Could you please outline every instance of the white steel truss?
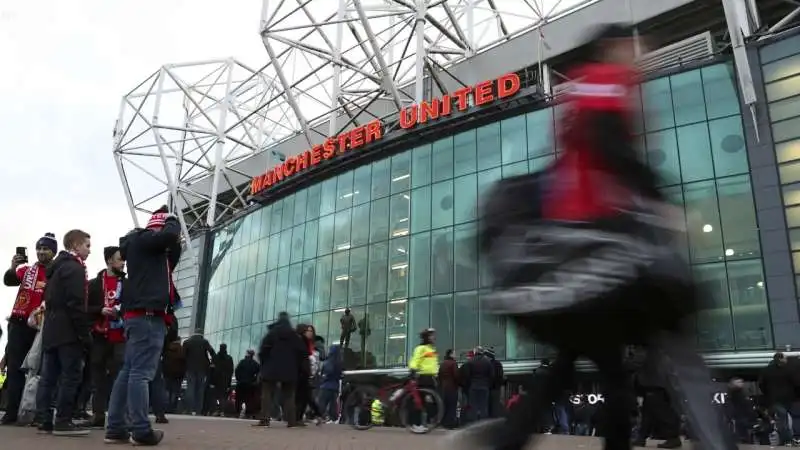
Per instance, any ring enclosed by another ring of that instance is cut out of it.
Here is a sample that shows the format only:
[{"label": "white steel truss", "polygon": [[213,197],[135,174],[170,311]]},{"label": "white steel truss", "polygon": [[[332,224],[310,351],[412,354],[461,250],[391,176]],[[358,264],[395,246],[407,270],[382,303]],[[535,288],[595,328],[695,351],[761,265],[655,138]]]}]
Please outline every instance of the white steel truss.
[{"label": "white steel truss", "polygon": [[380,118],[395,116],[402,107],[433,95],[431,88],[443,89],[439,75],[458,62],[599,0],[265,0],[259,29],[268,62],[256,70],[233,59],[163,65],[124,97],[114,132],[114,155],[134,223],[139,224],[139,214],[147,214],[167,202],[180,217],[186,237],[248,207],[248,186],[241,181],[253,175],[236,169],[238,163],[298,134],[311,144],[376,115],[373,104],[381,103]]}]

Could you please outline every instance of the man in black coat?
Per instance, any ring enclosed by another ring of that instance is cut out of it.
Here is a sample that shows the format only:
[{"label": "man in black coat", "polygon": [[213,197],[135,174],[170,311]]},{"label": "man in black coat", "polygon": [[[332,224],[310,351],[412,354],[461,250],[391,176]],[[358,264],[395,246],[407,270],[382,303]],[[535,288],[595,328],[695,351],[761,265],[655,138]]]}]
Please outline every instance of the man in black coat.
[{"label": "man in black coat", "polygon": [[[87,289],[88,279],[84,260],[90,255],[90,235],[80,230],[71,230],[64,236],[64,245],[67,251],[61,251],[47,270],[47,285],[44,298],[46,310],[42,333],[43,364],[37,394],[37,420],[40,430],[58,436],[68,436],[89,435],[89,430],[74,424],[72,420],[77,392],[82,380],[84,358],[91,345],[91,322],[87,310]],[[52,399],[54,391],[56,400],[56,415],[53,421]]]},{"label": "man in black coat", "polygon": [[213,382],[213,407],[219,415],[224,415],[225,408],[232,383],[232,378],[234,374],[234,365],[232,357],[228,353],[227,348],[227,344],[223,343],[219,345],[219,350],[213,358],[214,371],[213,372],[214,377]]},{"label": "man in black coat", "polygon": [[241,360],[235,368],[236,386],[236,408],[237,414],[241,412],[242,404],[246,405],[246,414],[252,415],[255,410],[253,402],[255,389],[257,385],[259,375],[261,368],[254,358],[255,352],[251,349],[247,351],[245,358]]},{"label": "man in black coat", "polygon": [[280,397],[283,408],[283,416],[289,427],[304,426],[303,422],[298,422],[295,407],[295,396],[298,379],[303,364],[308,362],[308,350],[290,322],[288,313],[280,312],[278,321],[268,327],[268,331],[261,344],[259,352],[259,358],[261,362],[261,378],[262,382],[261,391],[261,418],[256,426],[269,426],[270,422],[269,406],[276,390],[280,385]]},{"label": "man in black coat", "polygon": [[126,338],[124,362],[113,387],[109,405],[108,420],[105,441],[109,443],[131,442],[137,445],[157,445],[163,438],[163,432],[152,428],[148,415],[150,409],[149,394],[149,383],[154,380],[163,349],[168,324],[174,320],[173,311],[181,305],[172,278],[172,273],[179,260],[181,251],[179,222],[175,216],[168,213],[165,205],[154,213],[144,229],[135,229],[120,239],[121,254],[128,266],[128,282],[122,297],[122,308]]},{"label": "man in black coat", "polygon": [[193,414],[201,414],[205,409],[206,397],[205,393],[211,371],[211,362],[216,354],[208,341],[202,334],[202,329],[197,329],[194,334],[187,339],[183,344],[183,351],[186,364],[186,372],[187,388],[185,398],[185,404],[188,411]]}]

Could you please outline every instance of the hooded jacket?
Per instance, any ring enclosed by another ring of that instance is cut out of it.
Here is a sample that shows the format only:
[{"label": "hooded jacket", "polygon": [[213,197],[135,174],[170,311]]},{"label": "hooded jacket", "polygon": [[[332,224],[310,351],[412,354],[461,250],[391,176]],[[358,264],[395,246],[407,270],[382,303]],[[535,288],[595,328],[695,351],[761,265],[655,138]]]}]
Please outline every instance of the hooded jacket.
[{"label": "hooded jacket", "polygon": [[77,257],[66,251],[61,251],[46,271],[47,279],[47,287],[45,291],[44,300],[46,304],[45,319],[42,331],[42,347],[47,350],[66,345],[75,344],[89,345],[91,341],[91,320],[88,313],[87,294],[87,277],[85,267]]},{"label": "hooded jacket", "polygon": [[263,381],[294,383],[298,381],[298,377],[301,372],[309,363],[309,351],[302,338],[290,324],[289,320],[281,319],[269,326],[268,331],[261,343],[258,354],[261,365],[261,375]]},{"label": "hooded jacket", "polygon": [[128,283],[122,297],[122,306],[125,313],[133,311],[148,312],[159,314],[166,314],[179,299],[175,291],[174,298],[170,299],[171,287],[171,275],[172,271],[179,261],[182,249],[179,241],[180,233],[180,226],[176,218],[169,218],[162,229],[158,231],[138,228],[133,230],[120,239],[120,250],[122,258],[126,261],[128,270]]},{"label": "hooded jacket", "polygon": [[321,389],[338,391],[343,374],[343,363],[339,345],[332,345],[329,349],[327,358],[323,364],[322,371],[322,381],[320,387]]}]

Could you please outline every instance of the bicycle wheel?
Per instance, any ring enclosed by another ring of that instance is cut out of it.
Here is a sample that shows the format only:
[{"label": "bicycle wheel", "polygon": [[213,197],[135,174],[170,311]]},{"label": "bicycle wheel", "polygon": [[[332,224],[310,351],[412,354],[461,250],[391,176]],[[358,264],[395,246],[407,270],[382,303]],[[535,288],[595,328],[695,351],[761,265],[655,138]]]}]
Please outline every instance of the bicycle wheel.
[{"label": "bicycle wheel", "polygon": [[386,409],[378,398],[378,390],[371,386],[362,386],[356,388],[353,392],[349,394],[343,410],[349,413],[348,420],[352,428],[361,431],[370,429],[377,424],[373,422],[374,413],[379,411],[373,411],[374,403],[377,399],[384,413]]},{"label": "bicycle wheel", "polygon": [[[442,420],[444,412],[444,404],[442,399],[438,393],[434,389],[426,388],[419,388],[418,390],[423,402],[422,410],[418,410],[413,400],[413,396],[406,393],[400,401],[400,417],[403,425],[406,429],[415,434],[426,434],[438,427]],[[421,420],[417,424],[412,412],[420,416]]]}]

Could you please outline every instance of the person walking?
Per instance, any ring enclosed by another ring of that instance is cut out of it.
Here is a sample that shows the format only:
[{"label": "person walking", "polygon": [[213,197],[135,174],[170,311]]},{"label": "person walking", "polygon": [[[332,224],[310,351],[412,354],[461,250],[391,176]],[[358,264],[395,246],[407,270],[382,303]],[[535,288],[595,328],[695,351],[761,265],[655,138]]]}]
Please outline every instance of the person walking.
[{"label": "person walking", "polygon": [[213,358],[213,364],[214,368],[213,373],[213,393],[212,414],[223,416],[226,404],[232,383],[232,378],[234,374],[234,365],[232,357],[228,353],[227,348],[227,344],[223,343],[219,345],[219,350]]},{"label": "person walking", "polygon": [[[91,243],[89,234],[80,230],[70,230],[64,238],[65,251],[61,251],[46,271],[48,283],[44,298],[45,316],[41,337],[42,341],[43,359],[36,400],[39,430],[57,436],[70,436],[89,435],[89,429],[74,424],[73,419],[77,391],[82,379],[84,358],[91,346],[91,320],[87,310],[87,295],[88,279],[85,262],[90,253]],[[52,399],[55,398],[55,418],[52,406]]]},{"label": "person walking", "polygon": [[464,364],[462,373],[466,380],[469,387],[467,395],[471,414],[470,421],[475,422],[481,420],[485,420],[489,418],[490,393],[494,380],[495,370],[489,358],[486,356],[483,348],[479,346],[475,348],[473,358]]},{"label": "person walking", "polygon": [[244,358],[238,364],[235,369],[236,387],[236,413],[240,414],[244,405],[246,414],[252,416],[255,410],[255,406],[254,402],[259,373],[261,368],[258,362],[254,359],[255,351],[251,349],[248,349]]},{"label": "person walking", "polygon": [[89,313],[94,322],[92,329],[92,350],[89,358],[92,389],[92,417],[89,424],[93,428],[105,429],[105,415],[112,387],[124,359],[124,338],[121,311],[121,297],[127,283],[126,275],[123,270],[125,265],[118,247],[111,246],[103,249],[106,268],[98,273],[96,277],[89,282],[88,295]]},{"label": "person walking", "polygon": [[187,410],[193,415],[202,414],[205,408],[205,394],[210,375],[212,362],[216,354],[208,341],[202,334],[202,330],[199,329],[183,343],[183,351],[186,364],[186,372],[187,388],[185,401],[187,406]]},{"label": "person walking", "polygon": [[54,234],[47,233],[35,243],[37,262],[27,265],[27,255],[15,254],[12,258],[10,268],[4,273],[3,280],[5,287],[19,287],[8,322],[7,330],[7,339],[4,358],[7,379],[5,383],[6,413],[0,421],[0,425],[14,425],[18,419],[18,412],[26,380],[26,374],[20,369],[35,340],[37,330],[28,325],[28,320],[32,313],[40,307],[46,283],[46,269],[57,253],[57,241]]},{"label": "person walking", "polygon": [[255,426],[268,427],[270,423],[270,408],[273,396],[279,392],[283,410],[283,417],[289,427],[306,426],[301,422],[297,421],[295,398],[301,366],[308,363],[308,349],[300,336],[291,325],[288,313],[281,312],[277,321],[269,326],[268,331],[262,340],[259,350],[258,356],[261,363],[261,418]]},{"label": "person walking", "polygon": [[786,356],[781,352],[777,352],[770,363],[763,369],[758,383],[771,413],[775,417],[777,430],[781,440],[780,445],[791,444],[793,434],[789,424],[789,410],[796,399],[796,391],[799,385],[788,365]]},{"label": "person walking", "polygon": [[183,352],[183,343],[176,329],[174,336],[167,332],[167,338],[169,342],[164,353],[164,381],[166,385],[167,393],[167,412],[174,414],[178,412],[178,398],[181,392],[181,385],[186,374],[186,358]]},{"label": "person walking", "polygon": [[168,322],[175,319],[171,312],[180,307],[180,299],[172,279],[172,273],[181,256],[180,226],[176,217],[168,213],[165,205],[154,213],[144,229],[135,229],[120,239],[121,256],[127,263],[129,282],[122,298],[122,306],[126,341],[124,361],[113,387],[110,400],[105,442],[113,444],[127,442],[137,445],[157,446],[164,437],[163,431],[153,428],[149,420],[149,384],[155,377],[164,344]]},{"label": "person walking", "polygon": [[322,423],[323,415],[316,401],[313,391],[318,376],[321,370],[321,356],[320,351],[316,346],[316,337],[314,328],[311,325],[301,324],[297,326],[297,331],[307,349],[307,356],[306,361],[301,361],[296,392],[297,418],[298,422],[303,422],[306,410],[309,409],[316,424],[319,425]]},{"label": "person walking", "polygon": [[328,423],[337,423],[339,419],[338,401],[341,382],[343,375],[343,363],[341,350],[341,346],[333,344],[329,349],[327,357],[323,363],[322,368],[322,379],[319,388],[318,404],[321,411],[326,416]]}]

